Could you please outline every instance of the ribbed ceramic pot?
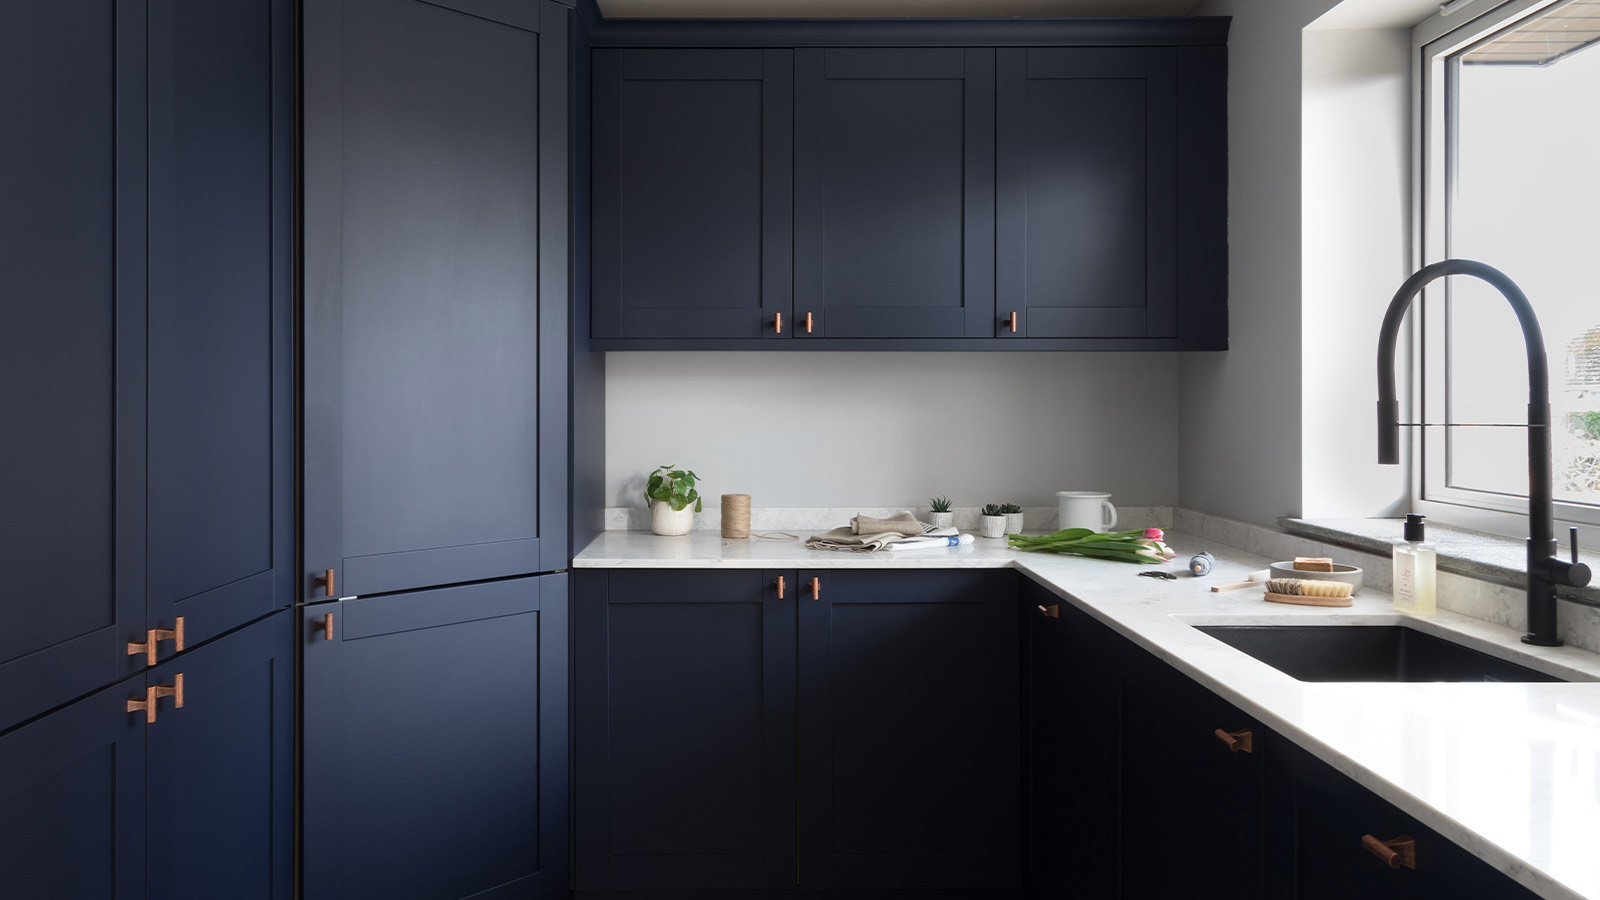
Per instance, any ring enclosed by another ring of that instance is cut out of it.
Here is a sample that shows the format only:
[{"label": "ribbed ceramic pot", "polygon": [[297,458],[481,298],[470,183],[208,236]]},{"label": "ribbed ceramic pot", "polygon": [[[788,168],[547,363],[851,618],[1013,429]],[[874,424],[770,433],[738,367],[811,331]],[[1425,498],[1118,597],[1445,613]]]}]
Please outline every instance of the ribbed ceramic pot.
[{"label": "ribbed ceramic pot", "polygon": [[948,527],[953,526],[954,520],[954,512],[941,512],[933,511],[929,513],[929,520],[930,524],[937,528]]},{"label": "ribbed ceramic pot", "polygon": [[984,515],[979,517],[980,535],[985,538],[992,538],[997,539],[1005,537],[1008,518],[1005,514],[993,516]]},{"label": "ribbed ceramic pot", "polygon": [[1022,533],[1024,526],[1024,513],[1020,512],[1006,514],[1006,534],[1018,534]]},{"label": "ribbed ceramic pot", "polygon": [[680,510],[674,510],[669,502],[657,500],[651,500],[651,529],[656,535],[675,536],[688,534],[692,527],[695,513],[693,505],[688,505]]}]

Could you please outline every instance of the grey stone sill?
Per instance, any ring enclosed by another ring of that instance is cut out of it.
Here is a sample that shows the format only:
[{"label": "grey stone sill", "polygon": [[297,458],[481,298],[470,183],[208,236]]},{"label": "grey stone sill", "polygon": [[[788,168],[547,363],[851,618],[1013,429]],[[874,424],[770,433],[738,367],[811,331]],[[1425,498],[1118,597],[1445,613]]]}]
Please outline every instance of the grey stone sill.
[{"label": "grey stone sill", "polygon": [[[1429,523],[1426,537],[1438,549],[1438,569],[1469,577],[1515,587],[1525,587],[1527,582],[1526,541],[1444,525]],[[1285,517],[1278,522],[1285,531],[1322,542],[1387,556],[1394,543],[1402,539],[1402,518],[1364,518],[1308,519]],[[1600,585],[1592,584],[1582,589],[1563,588],[1561,598],[1591,606],[1600,606]],[[1584,551],[1582,559],[1600,572],[1600,557]]]}]

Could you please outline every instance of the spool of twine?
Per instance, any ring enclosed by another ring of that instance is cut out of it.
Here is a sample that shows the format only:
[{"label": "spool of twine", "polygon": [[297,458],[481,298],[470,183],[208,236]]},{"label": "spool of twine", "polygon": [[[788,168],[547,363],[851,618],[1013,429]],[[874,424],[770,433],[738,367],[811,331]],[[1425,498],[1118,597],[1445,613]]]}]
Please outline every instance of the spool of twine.
[{"label": "spool of twine", "polygon": [[722,494],[721,499],[721,533],[723,538],[747,538],[750,534],[751,510],[751,497],[746,494]]}]

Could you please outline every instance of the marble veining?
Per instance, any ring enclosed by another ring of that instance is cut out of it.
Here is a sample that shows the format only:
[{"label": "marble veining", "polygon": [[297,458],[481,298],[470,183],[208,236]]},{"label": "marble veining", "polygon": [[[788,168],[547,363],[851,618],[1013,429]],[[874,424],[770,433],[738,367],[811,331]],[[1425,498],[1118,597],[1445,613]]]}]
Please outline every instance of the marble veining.
[{"label": "marble veining", "polygon": [[[1519,643],[1520,631],[1496,621],[1498,598],[1474,582],[1453,586],[1465,605],[1490,616],[1474,618],[1446,609],[1427,619],[1395,613],[1382,586],[1365,588],[1350,609],[1336,610],[1268,605],[1254,589],[1213,595],[1209,585],[1235,581],[1296,549],[1276,538],[1253,534],[1234,523],[1177,510],[1168,537],[1181,562],[1198,549],[1210,549],[1218,559],[1212,576],[1168,581],[1137,577],[1140,567],[1120,563],[1011,551],[1000,541],[904,554],[850,554],[807,550],[800,542],[724,541],[712,531],[668,539],[640,532],[605,532],[577,556],[574,567],[912,568],[1012,567],[1206,686],[1242,710],[1538,894],[1554,900],[1600,899],[1600,855],[1593,846],[1600,829],[1600,656],[1575,647],[1533,648]],[[1399,622],[1446,637],[1499,657],[1576,680],[1569,684],[1305,684],[1195,629],[1194,624],[1387,624]],[[1226,539],[1262,543],[1271,553],[1259,554],[1233,548]],[[1563,606],[1563,617],[1574,618],[1578,610]]]}]

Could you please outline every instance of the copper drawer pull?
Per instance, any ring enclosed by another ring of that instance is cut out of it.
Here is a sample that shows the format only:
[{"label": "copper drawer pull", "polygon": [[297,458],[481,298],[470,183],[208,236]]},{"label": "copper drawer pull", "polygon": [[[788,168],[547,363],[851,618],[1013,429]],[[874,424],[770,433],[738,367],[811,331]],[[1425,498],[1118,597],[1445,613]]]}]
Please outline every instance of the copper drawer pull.
[{"label": "copper drawer pull", "polygon": [[810,588],[813,601],[814,600],[820,600],[821,587],[820,586],[820,578],[816,577],[813,577],[810,582]]},{"label": "copper drawer pull", "polygon": [[1383,841],[1370,834],[1364,834],[1361,839],[1362,846],[1392,869],[1405,868],[1416,869],[1416,841],[1410,837],[1403,835],[1387,841]]},{"label": "copper drawer pull", "polygon": [[1012,311],[1009,315],[1009,332],[1015,334],[1018,330],[1018,314],[1016,311]]},{"label": "copper drawer pull", "polygon": [[319,576],[314,579],[315,582],[324,586],[325,596],[331,598],[336,596],[335,585],[335,570],[330,568],[325,570],[323,575]]},{"label": "copper drawer pull", "polygon": [[152,688],[154,698],[170,697],[174,700],[174,709],[180,709],[184,707],[184,673],[177,673],[174,677],[172,686],[158,685]]},{"label": "copper drawer pull", "polygon": [[783,330],[783,317],[781,312],[777,312],[775,316],[773,324],[776,334],[782,334]]},{"label": "copper drawer pull", "polygon": [[813,331],[813,313],[808,311],[805,315],[805,322],[804,326],[806,334],[811,334]]},{"label": "copper drawer pull", "polygon": [[328,613],[319,621],[313,621],[312,626],[314,631],[319,629],[323,631],[324,640],[329,641],[333,640],[334,624],[334,617],[333,613]]},{"label": "copper drawer pull", "polygon": [[1048,606],[1042,605],[1037,606],[1040,611],[1046,618],[1059,619],[1060,615],[1060,609],[1059,604],[1053,604]]},{"label": "copper drawer pull", "polygon": [[784,576],[778,576],[775,583],[777,599],[784,599],[786,583]]},{"label": "copper drawer pull", "polygon": [[146,631],[146,640],[142,642],[127,642],[126,647],[126,655],[133,656],[142,654],[146,656],[146,666],[152,666],[156,665],[157,647],[155,629]]},{"label": "copper drawer pull", "polygon": [[145,714],[145,720],[147,724],[155,723],[157,719],[156,700],[156,687],[146,687],[143,699],[130,699],[126,701],[126,711],[130,713],[142,710]]},{"label": "copper drawer pull", "polygon": [[1235,732],[1228,732],[1220,728],[1215,730],[1214,735],[1232,752],[1253,753],[1253,732],[1249,730],[1243,730]]}]

